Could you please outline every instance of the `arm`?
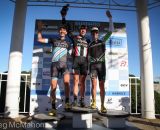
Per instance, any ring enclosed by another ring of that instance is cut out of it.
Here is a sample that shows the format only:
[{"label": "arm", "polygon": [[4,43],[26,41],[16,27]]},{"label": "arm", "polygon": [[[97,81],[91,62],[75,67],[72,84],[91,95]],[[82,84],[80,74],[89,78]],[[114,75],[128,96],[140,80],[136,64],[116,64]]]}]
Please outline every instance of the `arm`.
[{"label": "arm", "polygon": [[63,6],[60,12],[62,17],[62,24],[66,24],[65,16],[67,15],[67,11],[68,11],[69,4],[65,4],[67,5]]},{"label": "arm", "polygon": [[109,19],[109,28],[108,32],[104,37],[104,41],[106,42],[109,38],[114,30],[114,24],[113,26],[112,16],[110,12],[111,11],[106,11],[106,14]]},{"label": "arm", "polygon": [[114,31],[114,27],[112,19],[112,15],[111,15],[110,11],[106,11],[106,14],[109,19],[109,32],[113,32]]},{"label": "arm", "polygon": [[39,31],[37,35],[38,35],[38,42],[44,43],[48,43],[48,39],[47,38],[43,38],[42,35],[41,31],[40,33]]},{"label": "arm", "polygon": [[42,29],[43,23],[40,21],[38,21],[38,25],[37,30],[38,30],[37,37],[37,41],[43,43],[48,43],[48,39],[42,37]]},{"label": "arm", "polygon": [[74,35],[72,33],[72,29],[69,23],[66,22],[66,18],[65,18],[67,14],[67,12],[69,9],[69,4],[65,4],[67,5],[63,6],[60,12],[62,17],[62,25],[66,25],[67,27],[67,33],[68,31],[67,35],[71,40],[73,43],[74,39],[73,41]]}]

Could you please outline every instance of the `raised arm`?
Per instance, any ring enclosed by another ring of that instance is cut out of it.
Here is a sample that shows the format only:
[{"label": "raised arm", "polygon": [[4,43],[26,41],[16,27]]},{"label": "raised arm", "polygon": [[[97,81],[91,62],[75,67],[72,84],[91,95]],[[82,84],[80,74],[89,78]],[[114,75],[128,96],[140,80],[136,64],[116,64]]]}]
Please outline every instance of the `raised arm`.
[{"label": "raised arm", "polygon": [[107,9],[106,14],[109,19],[109,29],[107,33],[104,37],[104,41],[107,41],[111,35],[114,30],[114,24],[113,26],[112,16],[110,12],[110,10],[109,12]]},{"label": "raised arm", "polygon": [[37,33],[37,41],[43,43],[48,43],[48,39],[42,37],[42,31],[43,23],[40,21],[38,21],[37,28],[38,32]]},{"label": "raised arm", "polygon": [[106,14],[109,20],[109,32],[113,32],[114,31],[114,27],[112,19],[112,14],[111,16],[110,10],[109,12],[107,9]]},{"label": "raised arm", "polygon": [[68,26],[67,27],[67,33],[68,31],[67,35],[71,40],[73,43],[74,36],[72,32],[72,29],[69,23],[67,23],[66,18],[65,18],[67,14],[67,12],[69,9],[69,4],[65,4],[67,5],[63,6],[60,12],[62,17],[62,25]]},{"label": "raised arm", "polygon": [[69,4],[65,4],[67,5],[63,6],[60,12],[62,17],[62,24],[66,24],[65,16],[67,15],[67,11],[68,11]]}]

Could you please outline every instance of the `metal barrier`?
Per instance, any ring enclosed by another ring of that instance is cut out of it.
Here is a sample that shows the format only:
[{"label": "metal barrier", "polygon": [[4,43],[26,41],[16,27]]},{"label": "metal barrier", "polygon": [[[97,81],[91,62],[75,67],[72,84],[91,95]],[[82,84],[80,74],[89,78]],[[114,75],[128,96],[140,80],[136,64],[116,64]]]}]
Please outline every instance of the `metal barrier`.
[{"label": "metal barrier", "polygon": [[[30,76],[31,78],[30,74],[21,74],[21,78],[20,91],[20,96],[19,107],[20,113],[27,113],[29,112],[29,108],[30,92],[30,85],[31,87],[30,82],[31,84]],[[0,108],[0,112],[1,114],[4,113],[5,101],[6,93],[7,79],[8,73],[0,73],[0,105],[1,103]]]},{"label": "metal barrier", "polygon": [[[133,114],[141,114],[141,95],[140,86],[141,86],[140,82],[140,78],[138,77],[129,77],[129,81],[130,97],[130,113]],[[29,113],[29,109],[30,95],[30,91],[31,75],[29,74],[21,74],[21,78],[20,95],[20,102],[19,109],[20,113]],[[4,113],[2,112],[2,108],[4,111],[5,101],[5,96],[7,81],[7,73],[0,73],[0,106],[0,113]],[[160,98],[160,94],[156,93],[155,98],[155,103],[156,115],[160,115],[160,107],[157,105],[160,104],[160,99],[156,97],[158,95]],[[2,92],[3,90],[3,94]]]},{"label": "metal barrier", "polygon": [[[141,105],[139,104],[138,103],[138,97],[137,99],[138,96],[138,92],[140,91],[137,91],[139,86],[139,89],[141,84],[140,83],[140,78],[138,77],[129,77],[129,82],[130,96],[130,113],[133,114],[138,114],[142,113],[138,111],[138,105]],[[140,99],[141,101],[141,98]]]},{"label": "metal barrier", "polygon": [[[141,87],[140,78],[138,77],[129,77],[129,81],[130,95],[130,113],[133,114],[141,114]],[[159,117],[160,113],[160,85],[159,83],[155,83],[157,84],[154,84],[154,93],[155,99],[154,97],[155,101],[155,115],[158,115]]]}]

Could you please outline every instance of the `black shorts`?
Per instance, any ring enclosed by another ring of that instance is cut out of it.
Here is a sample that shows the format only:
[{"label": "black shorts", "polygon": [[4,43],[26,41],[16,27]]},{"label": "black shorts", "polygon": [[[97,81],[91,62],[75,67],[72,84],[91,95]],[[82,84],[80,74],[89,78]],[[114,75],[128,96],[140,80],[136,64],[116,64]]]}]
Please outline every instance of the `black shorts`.
[{"label": "black shorts", "polygon": [[100,81],[104,80],[105,82],[106,72],[105,63],[94,63],[96,64],[91,64],[90,67],[90,74],[91,78],[97,78],[98,76],[99,81]]},{"label": "black shorts", "polygon": [[73,61],[73,66],[74,72],[79,74],[82,75],[87,75],[88,65],[86,57],[75,57]]},{"label": "black shorts", "polygon": [[52,62],[51,67],[51,78],[57,80],[59,79],[57,78],[60,78],[63,74],[68,73],[69,73],[69,70],[66,62]]}]

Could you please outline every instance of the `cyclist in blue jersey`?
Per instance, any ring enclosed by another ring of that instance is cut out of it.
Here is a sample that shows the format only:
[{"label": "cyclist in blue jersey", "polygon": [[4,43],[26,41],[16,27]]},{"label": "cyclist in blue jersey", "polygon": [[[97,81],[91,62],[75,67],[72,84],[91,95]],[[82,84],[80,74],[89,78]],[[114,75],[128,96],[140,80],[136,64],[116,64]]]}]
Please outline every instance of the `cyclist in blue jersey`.
[{"label": "cyclist in blue jersey", "polygon": [[91,94],[92,92],[92,99],[91,108],[96,109],[96,98],[97,78],[97,76],[99,80],[100,94],[101,103],[101,107],[100,111],[103,113],[106,113],[107,111],[107,110],[104,105],[105,95],[105,90],[104,86],[105,80],[106,71],[105,64],[105,44],[107,40],[108,40],[111,35],[113,30],[114,30],[112,19],[112,16],[108,10],[106,13],[106,14],[108,17],[110,22],[109,25],[109,30],[106,35],[105,35],[103,40],[100,40],[98,39],[99,35],[99,31],[98,27],[92,27],[91,31],[92,41],[89,46],[89,57],[88,55],[90,66],[90,73],[92,85]]},{"label": "cyclist in blue jersey", "polygon": [[61,26],[59,29],[59,37],[58,39],[48,38],[44,38],[42,37],[41,28],[42,28],[40,24],[38,28],[38,41],[42,43],[51,43],[53,47],[52,50],[53,55],[52,59],[51,70],[51,94],[50,92],[52,108],[49,112],[48,114],[52,116],[55,116],[56,114],[56,103],[55,105],[56,98],[56,94],[57,82],[59,75],[63,74],[64,76],[63,80],[64,78],[65,92],[65,109],[70,109],[69,98],[70,88],[69,86],[70,76],[67,64],[67,60],[68,54],[70,48],[70,44],[66,39],[67,31],[66,26]]}]

